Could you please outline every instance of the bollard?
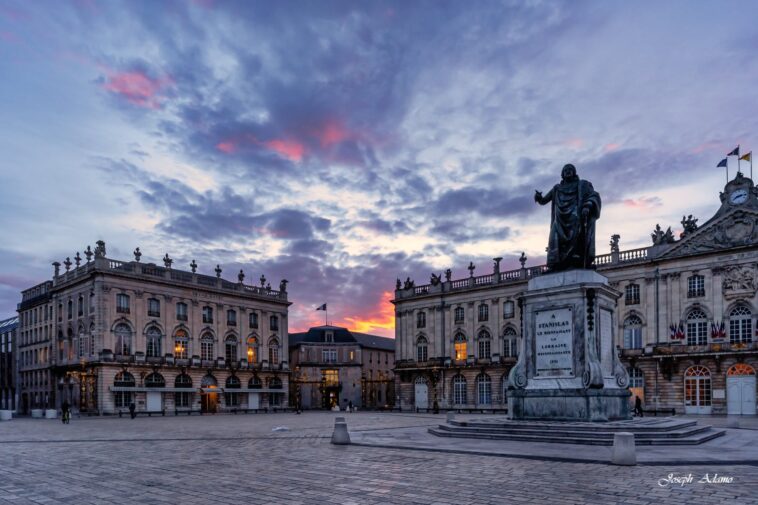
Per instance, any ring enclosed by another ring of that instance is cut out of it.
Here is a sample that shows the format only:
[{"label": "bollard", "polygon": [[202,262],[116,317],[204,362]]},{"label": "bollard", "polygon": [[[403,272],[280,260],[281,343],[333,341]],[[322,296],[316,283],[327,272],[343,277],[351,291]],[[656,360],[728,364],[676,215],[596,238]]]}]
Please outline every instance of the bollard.
[{"label": "bollard", "polygon": [[446,421],[447,423],[451,423],[455,418],[455,412],[451,411],[448,411],[446,414]]},{"label": "bollard", "polygon": [[31,412],[31,417],[36,419],[40,419],[44,417],[44,410],[42,409],[32,409]]},{"label": "bollard", "polygon": [[334,431],[332,436],[331,443],[337,445],[346,445],[350,444],[350,439],[349,434],[347,429],[347,425],[343,418],[337,418],[335,421]]},{"label": "bollard", "polygon": [[12,420],[12,411],[10,410],[0,410],[0,421],[8,421]]},{"label": "bollard", "polygon": [[737,429],[740,427],[739,418],[735,416],[728,416],[727,421],[727,428]]},{"label": "bollard", "polygon": [[635,438],[633,433],[625,432],[614,433],[613,451],[612,458],[612,463],[616,465],[636,465]]},{"label": "bollard", "polygon": [[57,411],[54,409],[46,409],[45,412],[45,418],[48,419],[56,419],[57,417]]}]

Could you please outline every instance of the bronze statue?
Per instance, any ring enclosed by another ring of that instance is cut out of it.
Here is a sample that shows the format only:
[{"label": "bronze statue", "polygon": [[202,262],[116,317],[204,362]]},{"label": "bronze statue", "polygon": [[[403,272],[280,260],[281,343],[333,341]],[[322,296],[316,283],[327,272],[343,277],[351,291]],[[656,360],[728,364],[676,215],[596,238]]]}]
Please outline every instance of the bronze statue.
[{"label": "bronze statue", "polygon": [[589,181],[579,179],[574,166],[568,163],[562,170],[562,180],[543,196],[540,191],[535,191],[534,200],[542,206],[552,201],[551,222],[547,260],[548,269],[553,272],[575,269],[591,269],[595,256],[595,222],[600,217],[601,199]]}]

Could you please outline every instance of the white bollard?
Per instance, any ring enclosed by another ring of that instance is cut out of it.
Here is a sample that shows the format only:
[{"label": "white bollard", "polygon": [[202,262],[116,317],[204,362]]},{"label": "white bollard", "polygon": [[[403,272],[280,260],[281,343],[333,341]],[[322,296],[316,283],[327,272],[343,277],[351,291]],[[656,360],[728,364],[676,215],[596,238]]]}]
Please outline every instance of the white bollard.
[{"label": "white bollard", "polygon": [[612,463],[616,465],[636,465],[635,438],[633,433],[625,432],[614,433],[613,451],[612,458]]},{"label": "white bollard", "polygon": [[40,419],[44,417],[44,411],[41,409],[32,409],[31,412],[31,417],[36,419]]},{"label": "white bollard", "polygon": [[335,421],[334,431],[332,436],[331,443],[337,445],[346,445],[350,444],[350,437],[347,429],[347,425],[343,418],[337,418]]},{"label": "white bollard", "polygon": [[10,410],[0,410],[0,421],[8,421],[12,420],[12,411]]},{"label": "white bollard", "polygon": [[740,427],[739,418],[735,416],[728,416],[727,421],[727,428],[737,429]]},{"label": "white bollard", "polygon": [[45,418],[48,419],[56,419],[57,417],[57,411],[54,409],[46,409],[45,412]]},{"label": "white bollard", "polygon": [[449,423],[455,419],[455,412],[451,411],[448,411],[446,414],[446,422]]}]

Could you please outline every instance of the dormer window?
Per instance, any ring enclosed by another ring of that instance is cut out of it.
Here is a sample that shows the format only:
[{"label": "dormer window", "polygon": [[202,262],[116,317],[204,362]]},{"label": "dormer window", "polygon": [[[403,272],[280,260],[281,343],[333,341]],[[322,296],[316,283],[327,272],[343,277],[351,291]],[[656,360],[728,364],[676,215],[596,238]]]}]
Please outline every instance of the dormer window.
[{"label": "dormer window", "polygon": [[324,341],[328,343],[333,343],[334,341],[334,335],[332,331],[328,331],[326,332],[325,333],[325,339]]}]

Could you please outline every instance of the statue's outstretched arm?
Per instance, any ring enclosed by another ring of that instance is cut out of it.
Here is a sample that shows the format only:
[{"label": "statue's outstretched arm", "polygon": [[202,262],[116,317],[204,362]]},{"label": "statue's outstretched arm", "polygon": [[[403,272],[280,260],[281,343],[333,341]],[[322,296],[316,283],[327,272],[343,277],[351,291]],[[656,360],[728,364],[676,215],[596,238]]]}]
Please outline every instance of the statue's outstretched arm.
[{"label": "statue's outstretched arm", "polygon": [[537,203],[541,205],[544,205],[552,201],[553,197],[553,189],[551,189],[547,194],[543,196],[541,192],[537,190],[535,192],[534,198]]}]

